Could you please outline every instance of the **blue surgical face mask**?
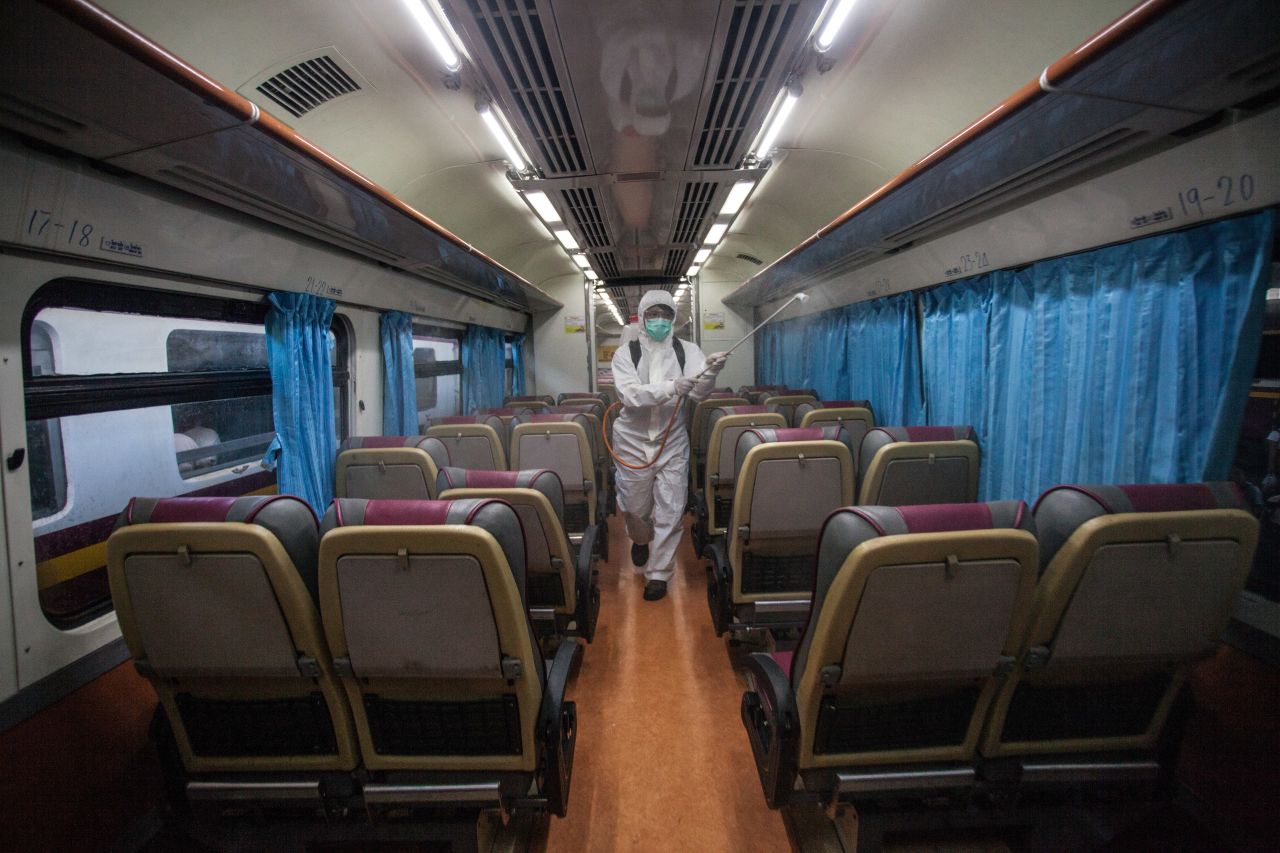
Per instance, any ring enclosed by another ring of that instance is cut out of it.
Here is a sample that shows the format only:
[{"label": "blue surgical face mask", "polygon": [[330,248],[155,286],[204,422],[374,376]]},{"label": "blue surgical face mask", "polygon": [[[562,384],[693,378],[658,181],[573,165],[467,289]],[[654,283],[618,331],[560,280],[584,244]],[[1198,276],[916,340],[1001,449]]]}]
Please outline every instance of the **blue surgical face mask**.
[{"label": "blue surgical face mask", "polygon": [[669,336],[673,327],[673,321],[663,318],[657,318],[653,319],[647,319],[644,323],[646,331],[653,340],[661,342]]}]

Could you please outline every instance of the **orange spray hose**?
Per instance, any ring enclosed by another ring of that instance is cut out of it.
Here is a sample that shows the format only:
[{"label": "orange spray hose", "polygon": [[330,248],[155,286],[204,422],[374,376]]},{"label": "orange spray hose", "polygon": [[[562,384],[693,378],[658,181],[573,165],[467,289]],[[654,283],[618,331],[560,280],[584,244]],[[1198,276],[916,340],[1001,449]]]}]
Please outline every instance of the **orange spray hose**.
[{"label": "orange spray hose", "polygon": [[638,465],[630,463],[620,458],[613,448],[609,440],[609,427],[610,413],[622,407],[620,402],[613,403],[606,410],[602,425],[602,434],[605,445],[609,453],[617,463],[631,470],[645,470],[654,466],[661,457],[668,442],[671,431],[682,407],[686,396],[682,394],[679,398],[663,434],[658,450],[653,459],[647,463]]}]

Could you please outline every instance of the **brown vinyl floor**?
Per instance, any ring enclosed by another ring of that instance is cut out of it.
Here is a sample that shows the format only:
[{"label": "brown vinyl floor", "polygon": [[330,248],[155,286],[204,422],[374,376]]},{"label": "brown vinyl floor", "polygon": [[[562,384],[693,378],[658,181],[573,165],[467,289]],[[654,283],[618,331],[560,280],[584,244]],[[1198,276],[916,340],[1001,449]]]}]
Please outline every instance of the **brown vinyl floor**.
[{"label": "brown vinyl floor", "polygon": [[633,572],[621,517],[610,517],[611,559],[599,565],[602,606],[594,642],[585,649],[580,670],[568,693],[577,704],[579,729],[568,816],[550,821],[546,851],[706,851],[787,851],[791,849],[780,813],[766,807],[738,710],[745,685],[730,663],[725,640],[714,635],[706,602],[704,569],[685,536],[667,597],[659,602],[643,601],[643,578]]}]

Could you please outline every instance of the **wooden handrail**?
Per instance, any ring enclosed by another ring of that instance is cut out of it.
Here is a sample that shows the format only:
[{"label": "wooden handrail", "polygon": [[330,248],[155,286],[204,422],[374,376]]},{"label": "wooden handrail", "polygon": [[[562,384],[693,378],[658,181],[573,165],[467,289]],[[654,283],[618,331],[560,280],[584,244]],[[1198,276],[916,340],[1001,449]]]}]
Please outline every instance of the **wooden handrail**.
[{"label": "wooden handrail", "polygon": [[369,193],[411,219],[520,283],[537,290],[530,282],[400,199],[385,188],[364,176],[300,135],[295,130],[235,92],[223,86],[188,63],[163,48],[89,0],[41,0],[44,4],[177,83],[207,99],[244,123],[250,123],[292,150],[305,156]]}]

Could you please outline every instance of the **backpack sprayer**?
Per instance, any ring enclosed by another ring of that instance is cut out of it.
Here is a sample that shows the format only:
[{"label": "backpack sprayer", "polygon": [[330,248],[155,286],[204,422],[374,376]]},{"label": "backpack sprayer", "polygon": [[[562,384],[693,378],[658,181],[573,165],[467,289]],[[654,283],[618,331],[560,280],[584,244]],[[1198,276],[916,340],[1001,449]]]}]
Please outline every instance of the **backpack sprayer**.
[{"label": "backpack sprayer", "polygon": [[[632,470],[645,470],[655,465],[665,449],[671,432],[687,394],[683,394],[678,397],[670,419],[665,429],[657,452],[652,460],[643,464],[632,464],[620,458],[614,450],[609,440],[609,424],[611,413],[622,406],[620,402],[615,402],[606,410],[602,426],[603,439],[608,452],[618,464]],[[803,303],[809,296],[805,293],[801,292],[794,295],[729,348],[724,354],[725,359],[735,350],[793,303],[798,301]],[[706,367],[692,378],[695,382],[711,371]]]}]

